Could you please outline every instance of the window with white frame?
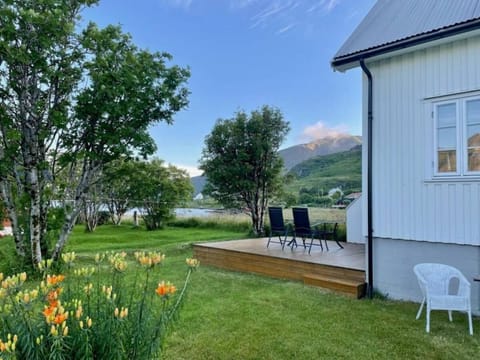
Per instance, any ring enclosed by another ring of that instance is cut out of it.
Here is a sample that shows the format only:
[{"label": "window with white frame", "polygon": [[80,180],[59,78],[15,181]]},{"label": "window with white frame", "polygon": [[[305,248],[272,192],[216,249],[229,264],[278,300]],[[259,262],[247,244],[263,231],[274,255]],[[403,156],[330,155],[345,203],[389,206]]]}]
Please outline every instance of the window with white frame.
[{"label": "window with white frame", "polygon": [[470,97],[439,102],[434,104],[435,147],[434,172],[435,176],[457,176],[480,175],[480,97]]}]

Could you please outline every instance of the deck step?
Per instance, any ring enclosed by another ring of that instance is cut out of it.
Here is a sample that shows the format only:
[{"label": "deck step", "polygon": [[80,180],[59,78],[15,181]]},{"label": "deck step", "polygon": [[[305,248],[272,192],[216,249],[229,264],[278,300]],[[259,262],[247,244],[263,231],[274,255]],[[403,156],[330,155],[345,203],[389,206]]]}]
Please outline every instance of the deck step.
[{"label": "deck step", "polygon": [[366,285],[363,281],[332,277],[333,276],[324,276],[316,274],[309,274],[303,276],[304,283],[308,285],[324,288],[350,296],[357,298],[357,299],[363,297],[365,293]]}]

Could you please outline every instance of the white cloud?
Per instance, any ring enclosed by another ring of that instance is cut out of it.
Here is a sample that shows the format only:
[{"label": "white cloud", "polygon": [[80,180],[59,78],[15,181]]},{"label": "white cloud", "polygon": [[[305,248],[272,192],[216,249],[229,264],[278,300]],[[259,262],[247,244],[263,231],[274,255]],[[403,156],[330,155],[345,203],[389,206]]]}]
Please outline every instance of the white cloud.
[{"label": "white cloud", "polygon": [[309,2],[311,5],[306,9],[307,13],[311,13],[313,12],[320,11],[328,14],[329,13],[334,10],[336,6],[340,4],[341,0],[319,0],[321,1]]},{"label": "white cloud", "polygon": [[347,126],[342,124],[332,127],[327,126],[324,122],[320,121],[315,124],[305,128],[301,136],[301,140],[306,142],[315,140],[327,137],[338,137],[349,133],[349,130]]},{"label": "white cloud", "polygon": [[330,12],[339,4],[341,0],[330,0],[326,2],[324,9],[325,10],[328,12]]},{"label": "white cloud", "polygon": [[270,1],[268,6],[264,7],[254,15],[251,19],[253,22],[252,28],[256,27],[263,24],[272,19],[285,16],[298,6],[298,2],[294,1]]},{"label": "white cloud", "polygon": [[318,22],[318,17],[329,15],[339,5],[342,0],[248,0],[230,0],[231,8],[237,11],[243,11],[253,13],[250,18],[251,22],[250,28],[272,28],[281,29],[276,31],[276,34],[281,34],[288,30],[292,29],[292,24],[309,26],[309,24]]},{"label": "white cloud", "polygon": [[[303,24],[307,27],[318,22],[318,17],[325,16],[332,12],[343,0],[229,0],[227,3],[231,10],[235,12],[242,12],[247,14],[251,20],[250,29],[261,28],[269,29],[278,35],[297,27]],[[211,2],[203,0],[157,0],[163,4],[169,6],[188,10],[194,4],[197,6],[210,6]]]},{"label": "white cloud", "polygon": [[295,27],[296,24],[292,23],[294,24],[290,24],[282,28],[277,31],[277,34],[281,34],[286,32],[290,30],[294,27]]},{"label": "white cloud", "polygon": [[171,164],[177,167],[186,171],[191,176],[189,177],[199,176],[203,174],[203,171],[194,166],[187,165],[173,164]]},{"label": "white cloud", "polygon": [[236,9],[241,9],[249,6],[259,2],[259,0],[231,0],[230,3],[231,8]]}]

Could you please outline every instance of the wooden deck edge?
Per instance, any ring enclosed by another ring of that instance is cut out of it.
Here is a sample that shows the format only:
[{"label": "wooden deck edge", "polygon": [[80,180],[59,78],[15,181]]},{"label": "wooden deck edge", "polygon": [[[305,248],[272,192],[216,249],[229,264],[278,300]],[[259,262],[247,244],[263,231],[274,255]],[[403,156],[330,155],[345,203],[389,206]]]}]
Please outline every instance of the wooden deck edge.
[{"label": "wooden deck edge", "polygon": [[352,296],[358,299],[363,297],[365,295],[366,283],[363,281],[354,281],[347,279],[342,279],[334,277],[318,275],[316,274],[309,274],[304,276],[304,283],[308,285],[315,286],[328,289],[345,294],[345,295]]},{"label": "wooden deck edge", "polygon": [[254,254],[241,251],[203,246],[194,246],[194,256],[199,259],[202,264],[228,270],[260,274],[272,277],[292,280],[297,281],[302,281],[307,285],[325,288],[350,296],[357,298],[363,297],[365,292],[365,272],[361,270],[353,269],[331,265],[314,263],[293,259],[274,257],[262,254]]},{"label": "wooden deck edge", "polygon": [[294,267],[297,264],[301,266],[317,266],[326,268],[341,272],[344,277],[356,280],[365,279],[365,271],[360,269],[328,264],[324,264],[288,258],[278,257],[274,257],[264,254],[254,254],[243,251],[210,247],[200,244],[194,244],[193,246],[194,256],[201,258],[206,255],[210,257],[214,257],[220,254],[235,254],[239,257],[262,259],[262,262],[266,264],[276,263],[279,261],[287,263]]}]

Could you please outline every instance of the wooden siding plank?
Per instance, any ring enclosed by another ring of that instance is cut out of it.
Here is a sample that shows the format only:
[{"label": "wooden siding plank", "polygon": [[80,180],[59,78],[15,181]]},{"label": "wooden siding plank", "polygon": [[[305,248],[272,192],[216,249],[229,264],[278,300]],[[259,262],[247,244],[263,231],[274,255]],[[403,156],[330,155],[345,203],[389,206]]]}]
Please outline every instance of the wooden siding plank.
[{"label": "wooden siding plank", "polygon": [[[480,90],[480,35],[476,37],[430,48],[375,62],[368,65],[373,74],[374,88],[374,152],[373,156],[374,186],[373,202],[374,206],[374,236],[381,238],[392,238],[463,244],[480,245],[479,198],[480,180],[474,178],[469,183],[473,188],[466,187],[466,182],[448,181],[438,182],[432,181],[433,140],[434,132],[431,116],[431,102],[423,99],[467,91]],[[366,170],[363,180],[366,191]],[[362,129],[366,130],[365,122]],[[364,120],[366,115],[364,108]]]}]

